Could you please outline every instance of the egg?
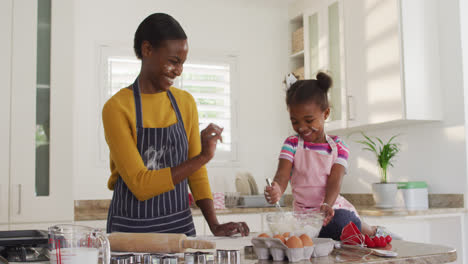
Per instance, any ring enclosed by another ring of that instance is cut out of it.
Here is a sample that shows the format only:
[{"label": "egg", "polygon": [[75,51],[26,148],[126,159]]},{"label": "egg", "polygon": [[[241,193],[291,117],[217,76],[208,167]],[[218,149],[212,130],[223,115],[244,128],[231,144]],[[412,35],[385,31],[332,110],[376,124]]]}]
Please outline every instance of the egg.
[{"label": "egg", "polygon": [[284,243],[286,243],[286,241],[283,235],[279,234],[277,235],[276,235],[272,238],[276,238],[279,239]]},{"label": "egg", "polygon": [[288,238],[290,236],[290,232],[285,232],[283,235],[284,238]]},{"label": "egg", "polygon": [[302,242],[304,247],[309,246],[313,246],[313,242],[311,238],[306,234],[304,234],[300,236],[300,238]]},{"label": "egg", "polygon": [[265,233],[261,233],[258,237],[270,238],[270,236],[269,235]]},{"label": "egg", "polygon": [[296,236],[291,236],[286,242],[286,246],[289,248],[303,248],[303,244],[301,239]]}]

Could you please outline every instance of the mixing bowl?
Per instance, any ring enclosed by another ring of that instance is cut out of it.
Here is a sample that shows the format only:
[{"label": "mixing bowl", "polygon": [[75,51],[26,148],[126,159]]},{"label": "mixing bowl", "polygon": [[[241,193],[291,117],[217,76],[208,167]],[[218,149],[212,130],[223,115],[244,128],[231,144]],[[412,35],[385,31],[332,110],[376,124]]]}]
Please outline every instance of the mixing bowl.
[{"label": "mixing bowl", "polygon": [[322,227],[323,223],[324,215],[317,210],[305,210],[307,211],[284,212],[270,213],[266,215],[266,220],[270,228],[270,232],[274,235],[279,234],[283,234],[289,231],[293,235],[297,235],[306,234],[310,237],[313,238],[317,237]]}]

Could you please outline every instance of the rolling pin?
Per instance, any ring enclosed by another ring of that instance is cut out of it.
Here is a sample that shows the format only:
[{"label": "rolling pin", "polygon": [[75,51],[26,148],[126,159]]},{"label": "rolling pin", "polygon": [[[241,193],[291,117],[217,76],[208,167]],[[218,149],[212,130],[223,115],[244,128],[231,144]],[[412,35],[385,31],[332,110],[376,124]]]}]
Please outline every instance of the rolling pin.
[{"label": "rolling pin", "polygon": [[154,233],[111,233],[108,237],[110,244],[111,251],[128,252],[159,253],[183,253],[187,248],[196,249],[214,249],[216,246],[214,242],[202,240],[189,240],[185,234]]}]

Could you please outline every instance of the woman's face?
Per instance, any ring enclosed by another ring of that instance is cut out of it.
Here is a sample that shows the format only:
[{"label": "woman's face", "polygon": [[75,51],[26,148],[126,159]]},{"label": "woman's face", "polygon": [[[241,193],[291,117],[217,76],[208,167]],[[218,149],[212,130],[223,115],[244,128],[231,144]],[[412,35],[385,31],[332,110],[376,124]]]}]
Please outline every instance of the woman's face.
[{"label": "woman's face", "polygon": [[155,48],[148,41],[144,41],[142,45],[142,59],[143,69],[149,73],[152,85],[158,89],[158,91],[166,91],[172,86],[176,77],[181,75],[183,70],[183,64],[187,58],[188,50],[188,45],[187,40],[166,40],[161,42],[160,46]]},{"label": "woman's face", "polygon": [[305,140],[303,141],[318,143],[324,143],[324,127],[325,121],[328,117],[330,110],[329,108],[324,111],[321,110],[320,106],[314,103],[303,103],[289,106],[290,119],[293,127],[296,132]]}]

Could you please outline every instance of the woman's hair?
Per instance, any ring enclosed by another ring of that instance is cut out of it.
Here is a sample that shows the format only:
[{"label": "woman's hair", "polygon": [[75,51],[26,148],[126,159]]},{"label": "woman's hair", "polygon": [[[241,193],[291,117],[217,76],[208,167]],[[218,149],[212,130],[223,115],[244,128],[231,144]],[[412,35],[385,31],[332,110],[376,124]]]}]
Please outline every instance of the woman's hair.
[{"label": "woman's hair", "polygon": [[294,83],[287,91],[286,98],[286,102],[288,106],[305,103],[311,102],[315,103],[320,106],[321,110],[324,111],[329,108],[328,95],[328,91],[332,85],[332,80],[330,76],[323,72],[318,72],[315,79],[303,80],[299,80]]},{"label": "woman's hair", "polygon": [[188,39],[183,29],[179,23],[171,16],[167,14],[163,13],[154,13],[143,20],[140,24],[135,33],[134,42],[134,48],[137,58],[142,59],[141,46],[144,41],[148,41],[154,48],[158,48],[162,41],[167,40],[183,40]]}]

